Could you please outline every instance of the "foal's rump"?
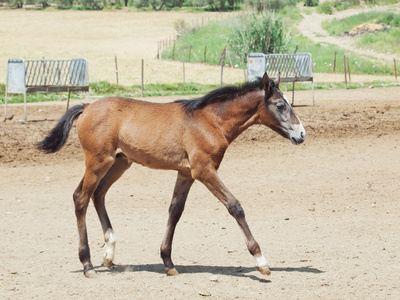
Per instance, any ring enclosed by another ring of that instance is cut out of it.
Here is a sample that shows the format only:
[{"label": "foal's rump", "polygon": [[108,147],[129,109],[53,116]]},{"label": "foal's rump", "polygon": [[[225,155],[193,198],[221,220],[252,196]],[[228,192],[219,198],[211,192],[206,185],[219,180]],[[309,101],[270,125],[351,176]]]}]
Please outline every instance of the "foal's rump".
[{"label": "foal's rump", "polygon": [[78,134],[84,151],[97,155],[101,153],[105,155],[114,157],[117,153],[123,153],[129,160],[152,168],[163,169],[176,169],[180,170],[187,169],[189,165],[184,145],[185,131],[185,113],[180,104],[174,103],[160,104],[120,97],[108,97],[93,103],[85,108],[77,123]]}]

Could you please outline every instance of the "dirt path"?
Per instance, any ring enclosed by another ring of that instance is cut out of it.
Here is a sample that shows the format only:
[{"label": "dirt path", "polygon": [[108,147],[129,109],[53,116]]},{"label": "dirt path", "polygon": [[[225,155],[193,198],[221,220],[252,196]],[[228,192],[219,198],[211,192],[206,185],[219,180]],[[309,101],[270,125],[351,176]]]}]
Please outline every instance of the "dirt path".
[{"label": "dirt path", "polygon": [[307,15],[303,7],[303,20],[298,24],[297,28],[303,35],[311,39],[315,43],[323,43],[336,45],[346,50],[354,52],[360,55],[375,59],[392,63],[394,58],[399,61],[400,57],[397,55],[383,52],[377,52],[373,50],[358,48],[356,44],[357,37],[347,36],[349,37],[329,36],[328,34],[322,27],[322,22],[337,19],[342,19],[353,15],[371,11],[379,11],[398,10],[400,7],[400,3],[394,5],[365,8],[350,9],[342,11],[336,11],[333,15],[321,14],[314,12],[311,14]]}]

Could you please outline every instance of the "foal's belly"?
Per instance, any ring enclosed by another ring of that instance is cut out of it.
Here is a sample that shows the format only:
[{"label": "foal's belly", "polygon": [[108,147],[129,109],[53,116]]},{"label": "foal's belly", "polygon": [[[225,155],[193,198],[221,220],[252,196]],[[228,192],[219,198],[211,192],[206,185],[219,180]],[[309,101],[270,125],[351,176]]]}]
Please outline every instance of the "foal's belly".
[{"label": "foal's belly", "polygon": [[186,173],[190,173],[190,165],[187,156],[184,152],[176,151],[170,151],[173,149],[166,149],[161,148],[156,150],[154,149],[150,149],[138,148],[130,146],[125,145],[117,149],[117,153],[123,153],[128,159],[131,162],[137,163],[147,167],[155,169],[176,170]]}]

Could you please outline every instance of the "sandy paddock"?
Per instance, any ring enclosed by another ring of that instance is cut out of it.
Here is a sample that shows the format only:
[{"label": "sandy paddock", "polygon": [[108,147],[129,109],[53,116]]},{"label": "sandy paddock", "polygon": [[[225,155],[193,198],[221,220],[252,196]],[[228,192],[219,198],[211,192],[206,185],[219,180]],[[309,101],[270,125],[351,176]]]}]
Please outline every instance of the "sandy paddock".
[{"label": "sandy paddock", "polygon": [[[9,110],[15,120],[0,123],[0,172],[2,180],[0,192],[0,230],[3,242],[0,248],[0,293],[4,299],[23,299],[28,298],[51,299],[79,298],[92,299],[199,299],[205,297],[213,299],[313,299],[317,298],[330,299],[400,299],[399,227],[400,223],[399,199],[400,155],[400,88],[348,90],[316,91],[316,107],[311,106],[310,91],[296,93],[296,110],[308,133],[307,141],[296,148],[266,127],[252,127],[230,146],[220,169],[220,175],[225,183],[241,201],[251,228],[270,263],[272,274],[266,278],[256,271],[254,260],[247,251],[240,230],[223,206],[199,183],[194,184],[174,239],[173,257],[180,276],[168,277],[164,274],[159,248],[167,220],[167,213],[176,174],[172,171],[158,171],[134,165],[109,191],[107,205],[118,240],[116,251],[115,268],[109,271],[102,266],[103,236],[94,208],[90,205],[87,219],[92,258],[98,274],[96,279],[85,279],[77,253],[78,240],[72,200],[72,194],[83,174],[84,164],[74,127],[66,147],[54,155],[44,155],[34,149],[33,144],[42,138],[65,111],[65,102],[28,104],[29,123],[15,122],[23,116],[22,105],[11,105]],[[154,101],[172,101],[175,97],[147,99]]]}]

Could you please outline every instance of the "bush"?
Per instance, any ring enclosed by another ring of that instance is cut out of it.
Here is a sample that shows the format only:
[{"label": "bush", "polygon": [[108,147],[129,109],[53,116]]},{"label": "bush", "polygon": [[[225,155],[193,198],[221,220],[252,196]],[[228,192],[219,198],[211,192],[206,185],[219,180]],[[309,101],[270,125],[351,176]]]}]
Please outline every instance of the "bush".
[{"label": "bush", "polygon": [[265,53],[275,53],[286,52],[289,42],[284,36],[282,25],[282,23],[274,18],[274,14],[269,12],[264,12],[257,15],[256,14],[244,16],[233,30],[228,39],[231,50],[237,55],[242,58],[246,57],[248,53],[254,52]]},{"label": "bush", "polygon": [[318,6],[319,4],[319,0],[305,0],[304,2],[304,6],[313,7]]},{"label": "bush", "polygon": [[191,31],[191,26],[183,19],[181,18],[173,21],[173,26],[176,32],[180,35],[188,33]]},{"label": "bush", "polygon": [[326,2],[322,3],[322,4],[318,6],[318,11],[319,13],[328,14],[330,15],[333,14],[333,10],[331,5],[327,2]]},{"label": "bush", "polygon": [[250,0],[249,3],[251,5],[258,11],[271,10],[277,11],[280,10],[289,5],[293,6],[297,4],[298,0]]}]

